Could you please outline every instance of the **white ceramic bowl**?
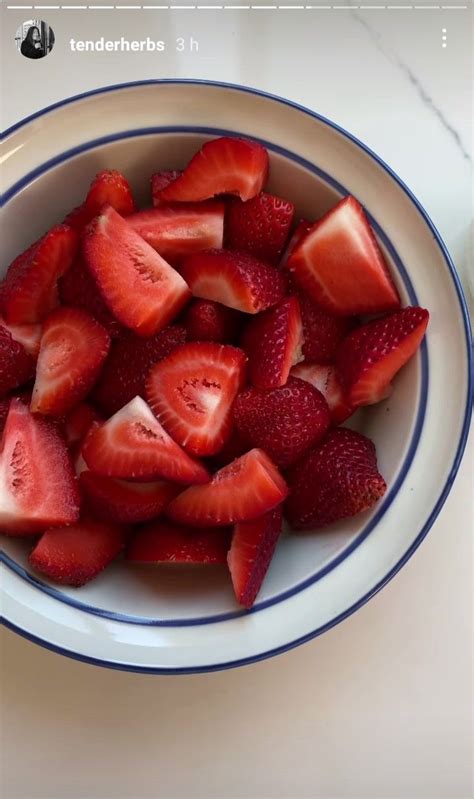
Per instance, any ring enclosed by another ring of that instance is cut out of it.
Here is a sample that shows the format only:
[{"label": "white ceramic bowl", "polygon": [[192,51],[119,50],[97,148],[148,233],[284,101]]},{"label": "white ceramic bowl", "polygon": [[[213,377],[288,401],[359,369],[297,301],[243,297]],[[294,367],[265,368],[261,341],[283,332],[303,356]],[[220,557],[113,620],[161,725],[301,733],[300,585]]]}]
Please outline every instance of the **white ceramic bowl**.
[{"label": "white ceramic bowl", "polygon": [[254,609],[247,614],[236,607],[227,573],[219,568],[134,568],[118,561],[95,581],[80,590],[57,588],[29,572],[26,543],[3,538],[2,610],[8,626],[46,647],[85,661],[116,668],[155,673],[177,673],[227,668],[271,656],[320,634],[349,615],[379,590],[403,565],[423,539],[444,502],[460,462],[470,418],[469,335],[467,315],[457,275],[436,229],[409,190],[379,158],[346,132],[312,112],[284,100],[244,88],[196,81],[148,81],[98,90],[57,104],[8,130],[3,143],[4,216],[3,265],[7,265],[14,256],[83,199],[92,176],[101,168],[116,168],[126,173],[140,202],[148,202],[148,180],[154,170],[182,167],[204,140],[224,133],[258,138],[269,148],[271,163],[269,190],[292,199],[301,215],[316,219],[346,193],[353,193],[366,207],[405,304],[425,305],[431,312],[430,330],[420,352],[397,379],[391,399],[359,415],[354,424],[373,439],[389,490],[381,502],[371,511],[315,534],[289,535],[282,539]]}]

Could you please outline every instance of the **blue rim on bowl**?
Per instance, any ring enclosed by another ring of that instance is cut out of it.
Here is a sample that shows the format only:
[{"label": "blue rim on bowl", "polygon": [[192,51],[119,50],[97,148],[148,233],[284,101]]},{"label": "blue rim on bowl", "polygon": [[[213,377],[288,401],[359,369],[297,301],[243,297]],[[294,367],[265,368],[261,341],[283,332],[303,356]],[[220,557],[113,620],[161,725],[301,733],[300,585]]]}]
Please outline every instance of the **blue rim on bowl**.
[{"label": "blue rim on bowl", "polygon": [[[463,425],[454,462],[443,490],[425,525],[406,553],[384,578],[355,604],[323,626],[296,640],[270,651],[229,663],[197,667],[173,668],[168,669],[136,666],[91,658],[59,647],[41,639],[5,620],[6,625],[33,641],[50,649],[82,661],[110,667],[146,673],[187,673],[217,670],[254,662],[283,652],[321,634],[350,615],[382,588],[408,560],[426,535],[444,503],[455,477],[464,449],[468,433],[472,400],[471,368],[469,369],[468,388]],[[173,83],[200,84],[232,89],[264,97],[289,106],[313,117],[343,135],[372,157],[399,185],[415,206],[431,230],[448,268],[455,287],[463,319],[467,348],[467,359],[471,367],[470,328],[465,302],[456,272],[442,239],[425,211],[410,191],[395,173],[373,152],[348,132],[316,113],[291,101],[250,88],[217,82],[192,80],[148,80],[110,86],[84,93],[56,103],[14,125],[5,132],[2,139],[29,122],[60,107],[90,96],[148,84]],[[370,533],[393,501],[403,481],[415,454],[423,425],[428,387],[428,363],[426,345],[421,350],[422,377],[418,411],[411,442],[403,464],[384,503],[364,529],[345,550],[308,579],[286,591],[256,605],[252,612],[256,612],[286,599],[317,581],[348,557]],[[92,607],[66,596],[59,591],[36,579],[3,552],[1,559],[21,577],[55,598],[78,609],[116,621],[147,626],[185,626],[219,622],[245,615],[246,610],[200,618],[163,621],[115,613],[99,608]],[[97,146],[121,139],[158,133],[183,132],[217,135],[236,132],[211,128],[188,128],[181,126],[173,128],[148,128],[126,131],[82,144],[59,155],[27,174],[2,196],[2,205],[33,180],[56,165]],[[324,180],[342,195],[349,193],[343,186],[313,164],[274,144],[261,140],[269,149],[297,162]],[[378,235],[392,256],[412,303],[417,305],[417,299],[410,280],[393,246],[375,220],[371,219]]]}]

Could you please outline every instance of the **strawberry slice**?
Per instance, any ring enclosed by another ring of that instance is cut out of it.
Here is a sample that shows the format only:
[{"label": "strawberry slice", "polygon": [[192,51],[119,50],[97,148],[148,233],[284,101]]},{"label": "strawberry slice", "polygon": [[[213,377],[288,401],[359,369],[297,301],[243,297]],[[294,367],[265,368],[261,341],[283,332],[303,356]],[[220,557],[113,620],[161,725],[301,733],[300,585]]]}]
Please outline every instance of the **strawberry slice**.
[{"label": "strawberry slice", "polygon": [[110,338],[105,329],[92,317],[84,311],[74,308],[61,307],[52,312],[44,322],[31,405],[32,412],[55,416],[67,413],[87,396],[98,376],[109,350]]},{"label": "strawberry slice", "polygon": [[252,607],[258,594],[271,561],[282,527],[282,510],[280,505],[254,521],[241,522],[235,525],[231,546],[227,558],[235,594],[238,602],[248,609]]},{"label": "strawberry slice", "polygon": [[230,531],[222,529],[194,529],[172,524],[168,522],[155,522],[136,532],[130,543],[126,556],[129,561],[148,563],[167,563],[216,565],[225,564],[230,544]]},{"label": "strawberry slice", "polygon": [[86,228],[83,248],[86,261],[111,312],[121,323],[143,336],[151,336],[163,328],[176,316],[190,296],[190,292],[182,277],[144,241],[110,205]]},{"label": "strawberry slice", "polygon": [[262,448],[279,467],[286,467],[298,460],[307,450],[321,440],[330,425],[330,416],[327,404],[322,394],[307,382],[291,377],[285,386],[267,391],[249,387],[239,394],[233,406],[233,414],[235,427],[242,441],[249,446]]},{"label": "strawberry slice", "polygon": [[268,154],[265,148],[256,142],[239,138],[222,137],[205,143],[202,148],[192,159],[182,174],[159,193],[160,199],[168,201],[199,201],[208,199],[220,194],[237,194],[243,202],[257,195],[262,189],[268,176],[269,164]]},{"label": "strawberry slice", "polygon": [[64,436],[68,447],[73,447],[84,440],[92,425],[101,423],[104,421],[100,415],[93,406],[86,402],[82,402],[69,413],[64,421],[63,428]]},{"label": "strawberry slice", "polygon": [[387,389],[393,377],[415,353],[423,338],[428,324],[429,316],[428,311],[419,307],[408,307],[387,317],[370,322],[354,330],[340,345],[337,358],[337,366],[338,374],[349,401],[354,407],[376,403],[386,396]]},{"label": "strawberry slice", "polygon": [[87,437],[82,448],[83,458],[91,471],[104,476],[143,481],[162,479],[184,484],[208,482],[209,476],[205,468],[197,461],[193,459],[167,434],[142,398],[136,397],[101,426],[93,428]]},{"label": "strawberry slice", "polygon": [[289,201],[263,192],[247,202],[235,198],[229,201],[226,219],[226,248],[246,252],[261,260],[274,264],[278,262],[288,237],[294,214],[294,205]]},{"label": "strawberry slice", "polygon": [[282,268],[287,265],[290,255],[303,240],[307,233],[311,230],[313,223],[305,219],[301,219],[292,234],[290,239],[280,260],[279,267]]},{"label": "strawberry slice", "polygon": [[329,432],[320,445],[305,456],[289,473],[290,495],[286,503],[285,512],[286,517],[294,529],[317,529],[340,519],[358,514],[371,508],[386,491],[386,483],[378,471],[375,447],[371,440],[351,429],[337,428]]},{"label": "strawberry slice", "polygon": [[338,316],[316,305],[304,292],[296,291],[295,295],[299,300],[303,330],[303,344],[302,351],[305,363],[329,364],[333,363],[338,346],[343,339],[354,326],[354,317],[348,317]]},{"label": "strawberry slice", "polygon": [[105,170],[98,173],[92,182],[84,203],[76,208],[65,218],[64,223],[70,225],[78,230],[82,230],[93,218],[99,214],[105,205],[109,205],[123,216],[127,216],[135,212],[135,205],[129,183],[121,173],[115,170]]},{"label": "strawberry slice", "polygon": [[209,250],[189,257],[182,266],[181,273],[188,284],[194,296],[214,301],[243,312],[254,314],[267,309],[280,301],[286,293],[286,280],[284,275],[271,266],[245,253],[222,250]]},{"label": "strawberry slice", "polygon": [[14,340],[19,343],[32,358],[36,361],[39,352],[42,329],[41,324],[20,324],[22,325],[8,324],[0,315],[0,327],[6,328],[9,332]]},{"label": "strawberry slice", "polygon": [[160,194],[163,189],[182,175],[182,171],[176,170],[172,170],[170,171],[165,171],[153,174],[151,178],[151,184],[152,204],[156,207],[161,204]]},{"label": "strawberry slice", "polygon": [[364,313],[374,313],[393,310],[400,306],[400,299],[391,278],[383,256],[362,207],[353,196],[344,199],[333,209],[316,223],[290,255],[287,267],[294,275],[296,282],[318,304],[331,312],[345,316]]},{"label": "strawberry slice", "polygon": [[82,309],[92,315],[107,331],[112,338],[117,337],[125,329],[113,315],[101,295],[95,280],[82,257],[78,256],[71,266],[59,281],[58,285],[61,302],[65,305]]},{"label": "strawberry slice", "polygon": [[29,535],[40,532],[50,526],[74,523],[79,518],[79,497],[73,468],[65,445],[54,424],[32,416],[24,403],[18,399],[12,399],[10,405],[1,443],[0,460],[0,530],[11,535]]},{"label": "strawberry slice", "polygon": [[334,425],[338,425],[347,419],[354,412],[354,408],[348,403],[334,366],[301,363],[294,367],[290,372],[290,376],[304,380],[321,392],[327,403],[330,413],[331,421]]},{"label": "strawberry slice", "polygon": [[253,449],[216,473],[207,485],[190,487],[171,502],[166,511],[167,516],[173,521],[198,527],[217,526],[225,526],[234,523],[258,518],[281,503],[288,494],[286,483],[273,463],[262,450]]},{"label": "strawberry slice", "polygon": [[100,378],[94,390],[94,400],[103,412],[107,415],[112,415],[136,396],[145,397],[145,382],[152,366],[170,354],[176,346],[184,343],[186,339],[186,331],[183,327],[175,325],[167,327],[155,335],[148,338],[137,337],[131,331],[126,331],[112,343],[110,352]]},{"label": "strawberry slice", "polygon": [[4,396],[10,391],[16,388],[31,379],[34,374],[34,361],[26,351],[22,344],[15,340],[8,329],[0,324],[0,398]]},{"label": "strawberry slice", "polygon": [[46,530],[29,556],[29,561],[32,567],[55,582],[78,587],[82,586],[97,576],[122,551],[125,541],[125,531],[118,526],[88,519],[84,519],[71,526]]},{"label": "strawberry slice", "polygon": [[286,383],[291,367],[302,359],[303,333],[299,302],[295,297],[287,297],[276,306],[259,315],[248,324],[242,339],[242,345],[249,358],[249,379],[255,387],[263,389],[270,389],[282,386]]},{"label": "strawberry slice", "polygon": [[208,300],[195,299],[190,303],[184,320],[188,341],[210,341],[220,343],[224,343],[235,340],[243,318],[238,312],[219,303]]},{"label": "strawberry slice", "polygon": [[157,207],[133,214],[126,220],[135,231],[168,262],[178,265],[187,255],[211,248],[221,248],[223,244],[224,218],[224,203],[215,201],[210,201],[205,203],[171,204],[162,204]]},{"label": "strawberry slice", "polygon": [[130,524],[146,521],[159,516],[172,499],[181,491],[180,487],[174,484],[160,481],[147,483],[137,483],[101,476],[86,469],[80,472],[79,480],[87,508],[96,516],[107,521]]},{"label": "strawberry slice", "polygon": [[48,314],[57,303],[57,280],[69,267],[76,253],[78,245],[78,233],[66,225],[58,225],[16,258],[9,267],[6,276],[0,286],[0,310],[8,324],[20,325],[37,323]]},{"label": "strawberry slice", "polygon": [[246,358],[243,352],[236,348],[208,342],[192,342],[176,348],[169,356],[158,363],[151,371],[146,384],[147,399],[152,409],[169,434],[189,452],[195,455],[213,455],[222,447],[231,430],[232,404],[238,392],[244,383]]}]

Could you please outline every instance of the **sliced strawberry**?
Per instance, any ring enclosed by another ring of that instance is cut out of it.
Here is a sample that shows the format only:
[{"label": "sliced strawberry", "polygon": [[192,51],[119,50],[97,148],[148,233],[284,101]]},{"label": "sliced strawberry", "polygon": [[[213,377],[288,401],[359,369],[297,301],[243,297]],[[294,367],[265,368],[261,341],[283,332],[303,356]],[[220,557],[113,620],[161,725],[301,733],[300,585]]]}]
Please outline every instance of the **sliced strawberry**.
[{"label": "sliced strawberry", "polygon": [[175,484],[160,481],[156,482],[143,483],[129,482],[99,475],[85,469],[80,472],[80,485],[84,495],[86,506],[93,514],[99,518],[120,523],[137,523],[152,519],[160,515],[164,509],[180,491],[180,487]]},{"label": "sliced strawberry", "polygon": [[271,266],[245,253],[222,250],[211,250],[188,257],[183,265],[181,272],[188,284],[194,296],[214,301],[243,312],[254,314],[273,306],[284,297],[286,290],[286,280],[284,275]]},{"label": "sliced strawberry", "polygon": [[210,201],[205,203],[171,204],[162,204],[157,207],[133,214],[126,220],[135,231],[169,263],[178,264],[188,255],[210,248],[221,248],[223,244],[224,220],[224,202]]},{"label": "sliced strawberry", "polygon": [[285,516],[294,529],[317,529],[340,519],[358,514],[371,508],[386,491],[386,483],[378,471],[375,447],[371,440],[351,429],[337,428],[329,432],[320,445],[305,456],[289,473],[290,494],[285,507]]},{"label": "sliced strawberry", "polygon": [[138,337],[130,331],[126,331],[112,343],[110,352],[98,383],[94,391],[94,400],[106,415],[112,415],[136,396],[145,397],[145,382],[152,366],[170,354],[176,346],[184,343],[186,339],[186,331],[184,327],[176,325],[167,327],[158,333],[148,338]]},{"label": "sliced strawberry", "polygon": [[265,148],[256,142],[238,138],[223,137],[206,142],[202,148],[192,159],[182,174],[159,193],[160,199],[168,201],[199,201],[208,199],[220,194],[237,194],[243,202],[257,195],[262,189],[268,176],[269,164],[268,154]]},{"label": "sliced strawberry", "polygon": [[36,361],[39,352],[42,329],[41,324],[25,324],[19,325],[11,324],[7,324],[4,319],[0,316],[0,326],[7,329],[15,341],[22,345],[26,352]]},{"label": "sliced strawberry", "polygon": [[125,531],[117,525],[85,519],[71,526],[46,530],[29,556],[29,562],[34,569],[58,583],[79,587],[96,577],[122,551],[125,541]]},{"label": "sliced strawberry", "polygon": [[66,216],[64,223],[70,225],[78,230],[83,230],[92,219],[99,214],[105,205],[109,205],[123,216],[127,216],[135,212],[135,205],[129,183],[121,173],[115,170],[105,170],[98,173],[92,182],[85,201]]},{"label": "sliced strawberry", "polygon": [[55,416],[67,413],[87,396],[98,376],[109,350],[110,338],[105,329],[92,317],[84,311],[74,308],[61,307],[52,312],[44,322],[31,407],[32,412]]},{"label": "sliced strawberry", "polygon": [[288,237],[294,214],[294,206],[291,202],[269,194],[262,192],[246,203],[236,198],[229,201],[226,219],[226,248],[247,252],[257,258],[274,264],[278,262]]},{"label": "sliced strawberry", "polygon": [[328,364],[333,363],[338,345],[354,326],[354,318],[338,316],[318,306],[302,291],[295,292],[300,304],[304,340],[302,351],[306,363]]},{"label": "sliced strawberry", "polygon": [[10,535],[29,535],[40,532],[50,526],[70,524],[78,520],[79,514],[79,498],[75,475],[66,447],[54,424],[32,416],[24,403],[18,399],[12,399],[10,405],[1,443],[0,462],[0,529]]},{"label": "sliced strawberry", "polygon": [[223,529],[194,529],[165,522],[154,522],[137,532],[131,540],[126,556],[128,560],[137,562],[152,563],[203,564],[210,565],[225,564],[230,544],[230,531]]},{"label": "sliced strawberry", "polygon": [[99,291],[96,281],[81,256],[78,256],[59,282],[59,292],[62,303],[71,307],[77,307],[91,314],[107,331],[111,337],[117,337],[124,329],[118,320],[112,314]]},{"label": "sliced strawberry", "polygon": [[83,402],[76,407],[69,413],[64,421],[63,429],[66,442],[69,447],[73,446],[83,441],[93,424],[100,423],[104,421],[95,408],[87,402]]},{"label": "sliced strawberry", "polygon": [[250,322],[244,332],[242,340],[242,345],[249,358],[249,377],[252,384],[257,388],[266,389],[276,388],[285,384],[292,366],[302,360],[303,333],[299,302],[296,297],[287,297],[276,306],[259,315]]},{"label": "sliced strawberry", "polygon": [[281,503],[288,494],[286,483],[273,463],[262,450],[253,449],[216,473],[207,485],[188,488],[168,505],[166,512],[170,519],[179,523],[193,525],[198,527],[221,526],[257,518]]},{"label": "sliced strawberry", "polygon": [[307,233],[311,230],[313,223],[305,219],[301,219],[294,231],[280,260],[279,267],[281,268],[287,265],[290,255],[303,240]]},{"label": "sliced strawberry", "polygon": [[243,318],[241,314],[233,309],[210,300],[197,299],[192,301],[186,313],[184,323],[189,341],[209,341],[221,343],[225,343],[235,339]]},{"label": "sliced strawberry", "polygon": [[393,310],[400,306],[400,300],[384,259],[361,205],[350,195],[344,199],[333,209],[314,225],[312,229],[292,252],[287,265],[302,289],[320,306],[334,313],[347,316],[355,314],[379,312]]},{"label": "sliced strawberry", "polygon": [[22,344],[15,340],[8,329],[0,324],[0,398],[4,396],[10,391],[16,388],[31,379],[34,375],[34,360],[26,351]]},{"label": "sliced strawberry", "polygon": [[161,203],[160,194],[163,189],[182,175],[182,171],[176,170],[172,170],[170,171],[165,171],[153,174],[151,178],[151,190],[153,206],[158,207]]},{"label": "sliced strawberry", "polygon": [[307,382],[291,377],[285,386],[267,391],[250,387],[241,392],[234,403],[233,414],[235,427],[241,439],[249,446],[262,448],[279,467],[286,467],[295,462],[309,449],[322,439],[330,424],[330,416],[327,404],[322,394]]},{"label": "sliced strawberry", "polygon": [[48,314],[57,303],[57,280],[69,267],[77,251],[78,243],[78,233],[66,225],[58,225],[51,230],[12,262],[0,287],[0,310],[8,324],[20,325],[37,323]]},{"label": "sliced strawberry", "polygon": [[227,558],[229,568],[237,601],[248,609],[252,607],[263,582],[272,558],[282,527],[282,510],[280,505],[254,521],[239,522],[235,526],[231,545]]},{"label": "sliced strawberry", "polygon": [[387,388],[395,375],[414,354],[420,345],[426,330],[429,318],[428,310],[417,307],[409,307],[388,316],[365,324],[353,331],[341,344],[337,356],[337,366],[338,374],[349,401],[354,407],[372,404],[387,396]]},{"label": "sliced strawberry", "polygon": [[142,398],[136,397],[104,424],[91,430],[82,447],[82,455],[90,470],[104,476],[143,481],[157,480],[161,478],[182,484],[203,483],[208,481],[209,475],[203,466],[184,452],[178,444],[167,434]]},{"label": "sliced strawberry", "polygon": [[176,348],[169,356],[158,363],[151,371],[146,384],[147,399],[152,409],[169,434],[189,452],[195,455],[213,455],[221,449],[231,430],[232,404],[245,379],[246,355],[239,349],[209,342],[192,342]]},{"label": "sliced strawberry", "polygon": [[146,243],[112,207],[108,207],[86,229],[83,244],[85,259],[110,310],[121,323],[143,336],[150,336],[162,329],[176,316],[190,296],[190,292],[182,277]]},{"label": "sliced strawberry", "polygon": [[290,373],[290,376],[304,380],[316,388],[324,396],[329,408],[332,423],[337,425],[343,422],[354,412],[354,408],[348,403],[334,366],[301,363],[293,368]]}]

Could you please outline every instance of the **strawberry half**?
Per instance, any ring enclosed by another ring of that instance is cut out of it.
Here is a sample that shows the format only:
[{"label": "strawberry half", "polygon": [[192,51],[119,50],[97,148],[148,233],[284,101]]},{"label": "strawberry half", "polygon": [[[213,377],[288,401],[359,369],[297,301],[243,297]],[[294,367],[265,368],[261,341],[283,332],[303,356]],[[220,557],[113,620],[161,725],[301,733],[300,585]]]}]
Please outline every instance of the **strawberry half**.
[{"label": "strawberry half", "polygon": [[46,530],[29,556],[29,561],[32,567],[55,582],[78,587],[82,586],[97,576],[122,551],[125,541],[125,532],[121,527],[92,520],[85,519],[71,526]]},{"label": "strawberry half", "polygon": [[207,342],[191,342],[178,347],[166,358],[152,368],[146,384],[146,393],[149,404],[163,426],[172,437],[189,452],[195,455],[213,455],[221,449],[231,430],[232,404],[245,379],[246,355],[238,348]]},{"label": "strawberry half", "polygon": [[17,341],[25,350],[27,354],[36,361],[39,352],[42,329],[41,324],[23,324],[19,325],[11,324],[7,324],[4,319],[0,316],[0,328],[6,328],[16,343]]},{"label": "strawberry half", "polygon": [[242,340],[242,345],[249,358],[249,377],[251,382],[255,387],[263,389],[270,389],[282,386],[286,383],[291,367],[302,359],[303,333],[299,302],[295,297],[287,297],[276,306],[259,315],[250,322],[246,328]]},{"label": "strawberry half", "polygon": [[257,518],[281,503],[288,494],[286,483],[273,463],[262,450],[253,449],[216,473],[207,485],[189,487],[168,506],[166,513],[171,520],[181,523],[199,527],[216,526],[224,526],[238,522]]},{"label": "strawberry half", "polygon": [[179,264],[187,255],[211,248],[221,248],[223,244],[224,222],[224,203],[215,201],[203,203],[173,204],[161,204],[157,207],[132,214],[127,220],[131,227],[155,250],[165,259],[172,264]]},{"label": "strawberry half", "polygon": [[182,277],[144,241],[110,205],[86,228],[83,246],[85,259],[111,312],[121,323],[143,336],[151,336],[163,328],[176,316],[190,296],[190,292]]},{"label": "strawberry half", "polygon": [[32,412],[55,416],[67,413],[87,396],[98,376],[109,350],[110,338],[105,329],[92,317],[81,309],[61,307],[52,312],[44,322],[31,405]]},{"label": "strawberry half", "polygon": [[138,337],[129,331],[124,331],[121,336],[113,341],[108,358],[94,392],[94,400],[103,412],[107,415],[112,415],[136,396],[145,397],[145,382],[152,366],[170,354],[176,346],[184,343],[186,339],[186,333],[185,328],[177,325],[167,327],[158,333],[148,338]]},{"label": "strawberry half", "polygon": [[155,522],[138,531],[133,537],[129,545],[126,556],[128,560],[136,562],[151,563],[202,564],[213,565],[225,564],[230,544],[230,531],[222,529],[194,529],[165,522]]},{"label": "strawberry half", "polygon": [[372,404],[387,396],[387,388],[395,375],[414,354],[420,345],[428,325],[429,315],[427,310],[417,307],[408,307],[389,316],[365,324],[353,331],[341,344],[337,356],[337,366],[338,374],[349,401],[354,407]]},{"label": "strawberry half", "polygon": [[75,475],[65,444],[54,424],[32,416],[24,403],[18,399],[12,399],[10,405],[1,443],[0,460],[0,529],[10,535],[29,535],[41,532],[50,526],[74,523],[79,518],[79,498]]},{"label": "strawberry half", "polygon": [[115,170],[105,170],[98,173],[92,182],[84,204],[76,208],[65,218],[64,223],[81,230],[96,216],[100,213],[104,205],[109,205],[123,216],[127,216],[135,212],[135,205],[129,183],[121,173]]},{"label": "strawberry half", "polygon": [[286,280],[283,274],[272,267],[248,254],[222,250],[209,250],[189,257],[182,266],[181,273],[188,284],[194,296],[214,301],[243,312],[254,314],[267,309],[280,301],[286,293]]},{"label": "strawberry half", "polygon": [[70,266],[78,248],[78,233],[66,225],[55,226],[44,236],[15,259],[9,267],[6,275],[0,286],[0,310],[4,316],[7,324],[33,324],[38,322],[48,314],[57,303],[57,280]]},{"label": "strawberry half", "polygon": [[238,312],[219,303],[208,300],[195,299],[190,303],[184,321],[188,341],[210,341],[220,343],[225,343],[235,339],[243,318]]},{"label": "strawberry half", "polygon": [[293,274],[297,283],[320,306],[334,313],[345,316],[394,310],[400,306],[400,300],[381,251],[361,205],[350,195],[344,199],[333,209],[317,222],[290,255],[287,267]]},{"label": "strawberry half", "polygon": [[257,195],[262,189],[268,176],[269,164],[268,154],[265,148],[256,142],[238,138],[223,137],[206,142],[202,148],[192,159],[182,174],[159,193],[160,199],[168,201],[202,201],[220,194],[237,194],[243,202]]},{"label": "strawberry half", "polygon": [[252,607],[263,582],[272,558],[282,527],[282,510],[280,505],[255,521],[241,522],[235,525],[231,546],[227,558],[235,594],[238,602],[248,609]]},{"label": "strawberry half", "polygon": [[293,232],[285,250],[280,260],[279,267],[282,268],[287,265],[290,255],[303,240],[307,233],[311,230],[313,223],[303,218],[298,224]]},{"label": "strawberry half", "polygon": [[193,459],[167,434],[142,398],[136,397],[101,426],[93,428],[86,438],[82,448],[83,458],[91,471],[104,476],[143,481],[162,479],[184,484],[208,482],[209,477],[207,470],[198,462]]},{"label": "strawberry half", "polygon": [[321,392],[327,403],[330,413],[331,421],[334,425],[338,425],[347,419],[354,412],[354,408],[348,403],[334,366],[301,363],[293,368],[290,373],[290,376],[304,380]]},{"label": "strawberry half", "polygon": [[128,524],[146,521],[159,516],[172,499],[180,492],[180,487],[174,484],[160,481],[145,483],[136,483],[102,476],[86,470],[80,472],[79,480],[87,509],[91,511],[93,515],[105,520]]},{"label": "strawberry half", "polygon": [[241,439],[249,446],[262,448],[279,467],[286,467],[298,460],[307,450],[321,440],[330,425],[330,416],[327,404],[322,394],[307,382],[291,377],[285,386],[267,391],[250,387],[241,392],[234,403],[233,414],[235,427]]},{"label": "strawberry half", "polygon": [[0,325],[0,398],[4,396],[10,391],[16,388],[31,379],[34,374],[34,361],[21,344],[13,338],[10,332],[7,328]]},{"label": "strawberry half", "polygon": [[371,508],[386,491],[386,483],[378,471],[375,447],[372,441],[359,433],[346,428],[337,428],[329,432],[321,444],[305,456],[290,472],[288,477],[290,490],[290,494],[285,507],[285,516],[294,529],[317,529],[340,519],[358,514]]},{"label": "strawberry half", "polygon": [[182,171],[176,170],[172,170],[170,171],[165,171],[153,174],[151,178],[151,184],[152,204],[156,207],[161,204],[160,194],[163,189],[182,175]]},{"label": "strawberry half", "polygon": [[112,314],[102,296],[95,280],[82,257],[78,256],[72,265],[62,277],[58,284],[60,297],[62,304],[81,309],[91,314],[107,331],[111,337],[117,337],[125,329]]},{"label": "strawberry half", "polygon": [[300,304],[304,340],[302,348],[305,363],[329,364],[333,363],[338,346],[343,339],[354,326],[354,318],[338,316],[318,306],[302,291],[295,292]]},{"label": "strawberry half", "polygon": [[263,192],[247,202],[236,199],[229,200],[226,218],[226,248],[246,252],[261,260],[275,264],[280,257],[288,237],[294,214],[294,206],[291,202]]}]

